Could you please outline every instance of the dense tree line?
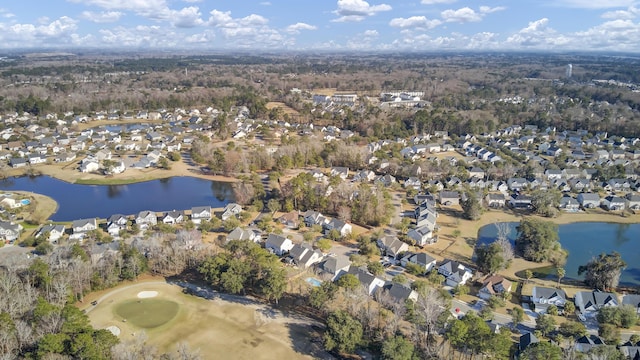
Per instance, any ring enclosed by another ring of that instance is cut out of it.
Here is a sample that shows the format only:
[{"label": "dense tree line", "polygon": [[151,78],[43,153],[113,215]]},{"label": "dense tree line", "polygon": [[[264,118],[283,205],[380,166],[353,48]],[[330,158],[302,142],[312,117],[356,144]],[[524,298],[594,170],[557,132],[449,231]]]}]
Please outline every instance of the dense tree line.
[{"label": "dense tree line", "polygon": [[566,257],[566,253],[561,247],[559,241],[558,226],[554,223],[529,217],[522,220],[517,227],[518,235],[515,242],[516,253],[517,253],[527,260],[536,262],[551,261],[558,264],[563,263]]},{"label": "dense tree line", "polygon": [[219,288],[226,292],[235,294],[251,292],[262,296],[269,300],[278,301],[282,296],[286,287],[286,275],[278,257],[254,242],[248,241],[232,240],[224,247],[227,251],[208,257],[199,265],[198,270],[205,280],[211,283],[214,287]]}]

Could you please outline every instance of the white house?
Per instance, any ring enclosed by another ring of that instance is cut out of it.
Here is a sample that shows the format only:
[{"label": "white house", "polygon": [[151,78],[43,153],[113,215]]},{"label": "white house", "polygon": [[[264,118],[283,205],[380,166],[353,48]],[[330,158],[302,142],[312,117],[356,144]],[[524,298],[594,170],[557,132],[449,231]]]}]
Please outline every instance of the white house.
[{"label": "white house", "polygon": [[293,244],[291,240],[282,236],[274,234],[269,234],[265,242],[265,248],[270,251],[279,256],[281,256],[289,252],[293,248]]},{"label": "white house", "polygon": [[438,273],[444,276],[446,280],[446,284],[453,287],[460,285],[464,285],[467,281],[471,279],[473,275],[472,270],[464,266],[464,265],[452,260],[445,260],[438,268]]}]

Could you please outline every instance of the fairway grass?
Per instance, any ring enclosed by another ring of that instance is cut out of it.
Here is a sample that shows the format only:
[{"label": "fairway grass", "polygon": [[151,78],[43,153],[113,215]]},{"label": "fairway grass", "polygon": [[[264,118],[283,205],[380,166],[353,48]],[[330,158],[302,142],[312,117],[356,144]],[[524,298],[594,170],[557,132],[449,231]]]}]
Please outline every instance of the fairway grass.
[{"label": "fairway grass", "polygon": [[[300,317],[288,317],[270,307],[252,302],[245,298],[222,295],[211,300],[183,293],[183,289],[179,286],[156,281],[119,286],[95,298],[89,295],[84,306],[80,305],[87,313],[93,327],[98,329],[117,328],[121,330],[119,337],[122,342],[133,340],[141,331],[146,334],[148,344],[157,347],[159,351],[166,353],[174,353],[179,343],[186,342],[192,350],[198,350],[204,359],[236,359],[259,360],[282,359],[314,359],[309,354],[316,351],[316,344],[312,342],[311,320]],[[157,297],[139,298],[139,294],[157,292]],[[98,301],[96,306],[88,306],[92,299]]]},{"label": "fairway grass", "polygon": [[162,325],[173,319],[178,314],[178,303],[169,300],[163,299],[147,298],[149,299],[133,299],[124,301],[116,305],[114,308],[116,315],[138,327],[146,329],[151,329]]}]

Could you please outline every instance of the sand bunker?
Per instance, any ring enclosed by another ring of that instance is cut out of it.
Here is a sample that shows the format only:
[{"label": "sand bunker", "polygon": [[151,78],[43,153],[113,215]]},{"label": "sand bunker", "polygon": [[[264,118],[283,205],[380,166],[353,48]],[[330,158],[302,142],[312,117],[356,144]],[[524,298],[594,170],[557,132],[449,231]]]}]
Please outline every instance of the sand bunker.
[{"label": "sand bunker", "polygon": [[110,326],[106,328],[106,330],[110,331],[113,335],[118,336],[120,335],[121,331],[117,326]]},{"label": "sand bunker", "polygon": [[139,298],[152,298],[157,296],[159,292],[155,291],[142,291],[137,294],[138,299]]}]

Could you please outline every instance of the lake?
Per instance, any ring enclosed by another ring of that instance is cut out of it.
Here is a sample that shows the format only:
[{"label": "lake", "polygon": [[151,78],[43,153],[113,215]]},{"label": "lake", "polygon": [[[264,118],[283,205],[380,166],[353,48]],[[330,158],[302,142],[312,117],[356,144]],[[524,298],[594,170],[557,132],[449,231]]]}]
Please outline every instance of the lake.
[{"label": "lake", "polygon": [[[640,224],[621,224],[593,222],[564,224],[559,226],[559,235],[561,246],[569,252],[565,268],[566,278],[582,280],[584,276],[578,276],[578,267],[585,264],[594,257],[602,253],[619,252],[627,265],[620,278],[620,285],[640,286]],[[497,235],[497,228],[492,224],[482,227],[478,234],[478,244],[484,244],[492,242]],[[516,229],[518,222],[508,223],[511,229],[509,240],[513,243],[517,235]]]},{"label": "lake", "polygon": [[13,190],[28,191],[48,196],[54,199],[58,204],[58,210],[49,219],[53,221],[71,221],[76,219],[97,217],[106,218],[114,214],[120,213],[126,215],[134,214],[144,210],[160,211],[181,210],[186,210],[196,206],[223,207],[234,199],[231,183],[211,181],[192,177],[174,177],[124,185],[82,185],[69,183],[47,176],[27,177],[11,178],[0,180],[0,191]]}]

